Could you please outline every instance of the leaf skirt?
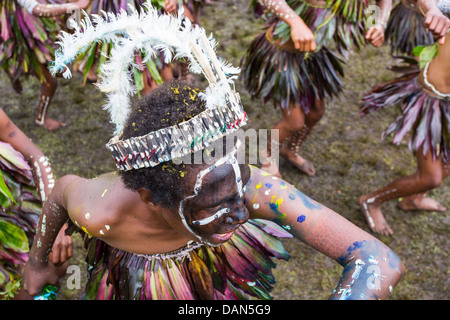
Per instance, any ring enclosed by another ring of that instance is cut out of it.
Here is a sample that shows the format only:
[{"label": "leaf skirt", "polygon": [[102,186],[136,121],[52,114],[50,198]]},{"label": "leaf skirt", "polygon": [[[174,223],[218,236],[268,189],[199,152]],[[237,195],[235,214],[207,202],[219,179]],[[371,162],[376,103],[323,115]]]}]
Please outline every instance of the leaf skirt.
[{"label": "leaf skirt", "polygon": [[89,277],[84,298],[102,300],[233,300],[247,299],[251,296],[260,299],[272,299],[270,292],[275,282],[272,270],[276,265],[273,258],[288,260],[289,255],[284,248],[279,238],[292,238],[290,234],[274,223],[266,220],[255,219],[243,224],[235,233],[229,241],[219,246],[214,247],[192,242],[184,247],[169,253],[150,255],[135,254],[113,248],[97,238],[86,238],[87,250],[86,260],[89,268]]},{"label": "leaf skirt", "polygon": [[266,37],[266,32],[261,32],[251,43],[241,61],[241,78],[244,88],[248,91],[252,98],[259,98],[264,104],[272,99],[275,107],[279,106],[284,109],[296,106],[300,106],[306,114],[309,113],[310,107],[316,99],[323,99],[327,97],[337,96],[341,91],[343,86],[340,78],[343,74],[343,59],[325,46],[321,47],[317,52],[307,54],[300,52],[285,50]]},{"label": "leaf skirt", "polygon": [[[60,29],[56,19],[43,17],[36,17],[18,5],[17,1],[9,0],[4,0],[0,6],[0,68],[4,70],[8,75],[12,83],[17,82],[23,75],[30,74],[34,74],[42,81],[44,81],[44,76],[41,70],[41,65],[45,65],[49,62],[53,60],[54,44],[56,36]],[[50,4],[59,2],[50,0],[45,2]]]},{"label": "leaf skirt", "polygon": [[41,202],[38,195],[30,168],[23,156],[18,152],[8,143],[0,142],[0,292],[0,296],[7,294],[10,290],[15,289],[11,285],[18,282],[21,277],[21,273],[28,259],[28,252],[34,237],[37,224],[41,210]]},{"label": "leaf skirt", "polygon": [[[133,65],[130,69],[138,95],[143,90],[146,82],[150,83],[153,81],[160,86],[164,81],[161,74],[161,70],[170,64],[164,62],[164,54],[160,51],[154,56],[146,58],[145,53],[139,51],[135,51]],[[111,54],[113,47],[112,43],[108,41],[95,42],[84,50],[77,58],[75,64],[79,66],[83,71],[83,85],[87,80],[88,74],[92,69],[97,75],[101,75],[101,66],[106,63]],[[129,4],[127,0],[111,0],[107,1],[101,0],[93,0],[87,10],[90,15],[95,14],[102,15],[102,12],[118,14],[123,10],[127,11],[127,6],[131,5],[139,11],[146,10],[141,6],[147,2],[144,0],[133,0]],[[152,1],[152,5],[158,8],[156,1]],[[163,10],[159,8],[161,15]]]},{"label": "leaf skirt", "polygon": [[393,80],[383,84],[375,86],[372,90],[363,97],[363,102],[360,108],[360,115],[363,116],[380,109],[399,104],[401,105],[401,113],[393,123],[383,132],[382,137],[393,135],[393,143],[398,146],[404,138],[409,134],[408,146],[411,151],[416,153],[419,148],[423,146],[423,153],[431,152],[434,159],[442,155],[444,162],[450,161],[450,99],[446,99],[430,94],[423,90],[423,86],[418,77],[420,71],[408,73]]},{"label": "leaf skirt", "polygon": [[391,53],[411,54],[414,48],[419,45],[427,46],[433,44],[434,40],[431,32],[428,31],[424,26],[424,16],[420,13],[407,7],[400,2],[393,8],[386,28],[385,35],[386,43],[391,46]]}]

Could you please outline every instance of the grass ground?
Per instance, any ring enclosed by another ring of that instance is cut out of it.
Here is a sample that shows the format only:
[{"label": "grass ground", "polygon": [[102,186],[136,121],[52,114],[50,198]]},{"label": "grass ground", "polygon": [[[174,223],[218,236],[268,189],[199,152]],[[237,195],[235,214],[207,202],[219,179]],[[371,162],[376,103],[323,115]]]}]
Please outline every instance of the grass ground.
[{"label": "grass ground", "polygon": [[[415,172],[415,161],[405,144],[395,148],[389,140],[380,140],[381,133],[395,118],[398,110],[394,107],[360,119],[358,105],[363,94],[375,84],[395,77],[384,67],[393,62],[386,47],[378,49],[369,46],[351,57],[345,68],[344,91],[340,96],[327,102],[326,113],[303,146],[302,152],[305,157],[314,161],[317,171],[316,177],[308,178],[283,161],[281,171],[284,178],[309,196],[339,213],[362,229],[369,230],[359,209],[358,200],[359,196],[383,186],[394,179]],[[66,174],[76,174],[90,178],[115,168],[105,145],[112,133],[112,126],[109,122],[107,113],[102,109],[103,97],[92,85],[81,86],[81,76],[76,74],[72,81],[59,79],[59,86],[49,111],[50,116],[66,122],[68,126],[52,134],[36,126],[33,121],[37,108],[37,101],[40,85],[34,78],[24,82],[23,95],[18,95],[13,91],[6,76],[0,74],[0,85],[1,105],[13,120],[42,150],[51,160],[54,171],[60,177]],[[430,212],[405,212],[398,209],[394,200],[382,206],[386,218],[395,233],[392,237],[378,237],[398,254],[407,268],[407,272],[392,294],[391,299],[450,299],[449,272],[449,242],[448,238],[450,223],[449,210],[444,213]],[[279,262],[275,272],[277,283],[273,293],[275,299],[326,299],[337,284],[342,268],[337,263],[296,240],[289,240],[284,243],[291,254],[290,262]],[[247,11],[247,1],[225,0],[214,2],[203,11],[201,22],[203,27],[214,35],[219,42],[218,52],[236,67],[248,45],[263,25]],[[237,86],[245,108],[250,117],[249,128],[270,128],[280,118],[280,112],[269,105],[263,106],[251,100],[238,81]],[[437,189],[430,192],[431,196],[450,209],[450,186],[447,180]],[[78,236],[75,240],[75,255],[70,263],[84,267],[82,245]],[[79,299],[80,291],[62,287],[60,299]]]}]

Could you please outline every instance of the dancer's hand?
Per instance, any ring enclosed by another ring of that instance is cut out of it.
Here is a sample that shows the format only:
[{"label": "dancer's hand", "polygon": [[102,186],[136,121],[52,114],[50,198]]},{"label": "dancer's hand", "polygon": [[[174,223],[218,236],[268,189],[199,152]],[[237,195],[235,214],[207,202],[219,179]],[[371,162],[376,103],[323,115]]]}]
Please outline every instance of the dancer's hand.
[{"label": "dancer's hand", "polygon": [[65,224],[58,234],[54,242],[52,247],[52,251],[50,252],[48,257],[49,261],[53,263],[54,265],[58,265],[62,264],[72,257],[73,251],[73,244],[72,237],[64,235],[67,228],[67,224]]},{"label": "dancer's hand", "polygon": [[41,292],[45,285],[49,284],[57,286],[59,282],[60,277],[59,273],[57,269],[52,263],[48,262],[36,262],[35,260],[29,259],[25,267],[23,274],[23,279],[24,289],[32,296],[36,296]]},{"label": "dancer's hand", "polygon": [[291,28],[291,38],[293,42],[296,49],[302,52],[308,52],[315,51],[317,47],[315,40],[314,35],[307,25],[300,19],[293,19],[289,24]]},{"label": "dancer's hand", "polygon": [[433,35],[435,39],[438,39],[438,43],[443,46],[446,34],[450,27],[450,19],[445,16],[438,8],[433,8],[426,12],[424,25]]},{"label": "dancer's hand", "polygon": [[165,12],[171,14],[175,14],[177,11],[177,7],[178,3],[177,0],[165,0],[165,4],[163,8]]},{"label": "dancer's hand", "polygon": [[375,47],[379,47],[384,43],[385,37],[385,32],[384,27],[379,24],[377,24],[369,28],[365,36],[366,40]]}]

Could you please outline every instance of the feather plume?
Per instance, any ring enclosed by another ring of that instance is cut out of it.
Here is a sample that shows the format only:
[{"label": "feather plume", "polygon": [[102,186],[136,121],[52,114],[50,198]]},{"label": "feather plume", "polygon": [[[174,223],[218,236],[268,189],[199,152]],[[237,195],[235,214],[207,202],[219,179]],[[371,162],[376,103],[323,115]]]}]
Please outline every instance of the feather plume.
[{"label": "feather plume", "polygon": [[[162,15],[148,2],[143,5],[146,10],[138,11],[131,6],[128,13],[123,9],[117,14],[102,12],[102,15],[93,15],[91,20],[84,12],[85,17],[78,27],[73,25],[75,30],[73,34],[61,32],[57,43],[60,47],[55,54],[55,60],[49,69],[53,74],[61,72],[65,78],[71,78],[71,73],[67,66],[94,43],[107,42],[113,45],[108,61],[102,65],[99,81],[97,87],[108,95],[104,109],[109,112],[112,121],[116,126],[115,135],[121,133],[130,111],[130,96],[136,93],[136,89],[133,83],[133,75],[129,70],[134,63],[134,52],[139,51],[146,54],[143,63],[145,63],[159,52],[163,53],[166,64],[174,59],[185,59],[190,62],[189,68],[192,73],[200,74],[205,67],[200,64],[191,47],[191,43],[201,43],[200,38],[206,33],[200,26],[193,26],[188,20],[183,18],[183,10],[181,6],[177,17],[170,15]],[[218,84],[208,92],[206,99],[208,106],[223,102],[224,97],[222,84]],[[221,71],[228,76],[226,83],[231,81],[240,70],[219,59]],[[210,64],[214,57],[208,56],[207,50],[202,50],[207,60]],[[217,45],[211,36],[209,42],[212,48]],[[218,98],[209,96],[218,94]]]}]

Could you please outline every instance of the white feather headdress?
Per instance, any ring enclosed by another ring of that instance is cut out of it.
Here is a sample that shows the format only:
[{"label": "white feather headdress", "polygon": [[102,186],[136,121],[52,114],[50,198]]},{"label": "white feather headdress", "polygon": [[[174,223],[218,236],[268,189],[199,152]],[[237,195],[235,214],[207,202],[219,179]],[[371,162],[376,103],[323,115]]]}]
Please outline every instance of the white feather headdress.
[{"label": "white feather headdress", "polygon": [[[92,20],[84,13],[85,17],[79,25],[71,20],[71,25],[75,31],[71,34],[61,31],[57,44],[61,47],[55,52],[55,59],[50,68],[51,74],[62,73],[65,78],[71,78],[71,72],[67,66],[96,42],[105,42],[112,43],[113,47],[107,60],[102,66],[97,87],[108,96],[104,109],[108,111],[115,126],[115,138],[107,145],[122,170],[138,167],[136,163],[131,164],[126,161],[129,157],[123,152],[119,138],[130,112],[130,98],[136,91],[130,69],[134,64],[134,53],[138,51],[144,53],[143,63],[162,52],[166,63],[170,62],[175,58],[189,61],[189,71],[195,74],[203,73],[210,85],[202,96],[205,101],[207,109],[215,113],[215,118],[209,119],[216,128],[220,128],[221,133],[234,129],[246,123],[247,118],[240,102],[239,95],[230,87],[240,70],[232,66],[222,59],[216,57],[215,48],[217,44],[211,35],[208,39],[203,28],[192,25],[188,19],[184,19],[182,6],[177,16],[161,14],[147,2],[141,12],[130,6],[129,12],[122,10],[118,15],[103,12],[102,15],[92,15]],[[182,156],[186,152],[175,151],[173,140],[167,151],[160,147],[158,152],[167,155],[163,157],[158,156],[158,161],[150,161],[153,165],[177,156]],[[191,130],[184,129],[184,133],[178,132],[184,142],[188,144],[199,125],[193,121]],[[202,130],[209,131],[207,120],[203,120]],[[126,159],[118,162],[117,157]],[[128,148],[126,152],[134,152]],[[124,143],[128,147],[131,143]]]}]

